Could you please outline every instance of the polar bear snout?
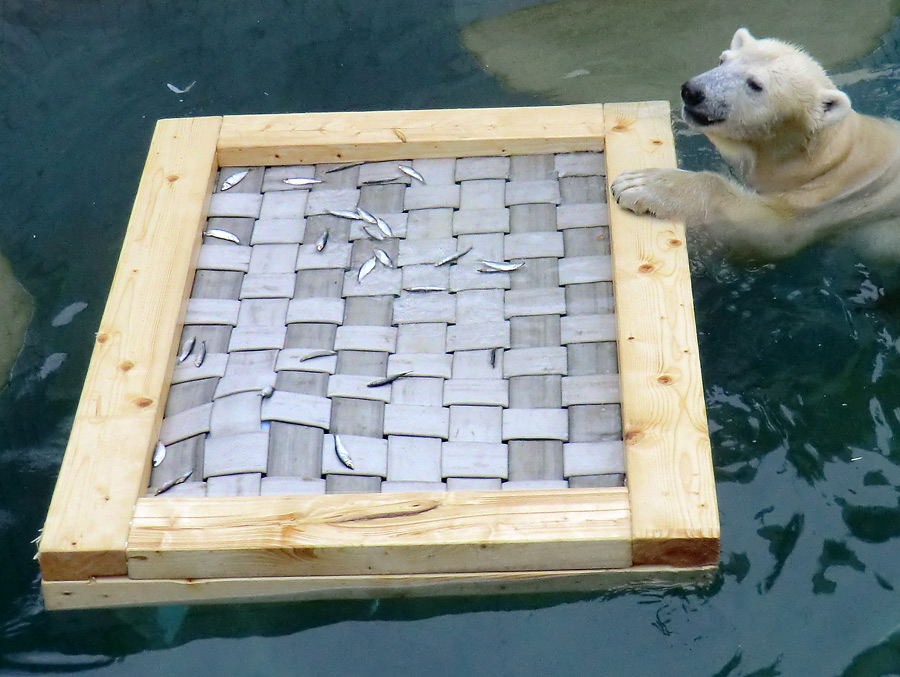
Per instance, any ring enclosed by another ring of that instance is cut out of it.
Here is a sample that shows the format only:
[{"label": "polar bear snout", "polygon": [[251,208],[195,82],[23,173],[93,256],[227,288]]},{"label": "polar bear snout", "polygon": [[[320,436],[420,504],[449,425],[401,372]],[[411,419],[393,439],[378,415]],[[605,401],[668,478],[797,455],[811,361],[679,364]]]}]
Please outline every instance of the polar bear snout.
[{"label": "polar bear snout", "polygon": [[703,88],[697,83],[691,80],[689,80],[682,85],[681,90],[681,96],[684,103],[688,106],[696,106],[702,103],[706,97]]}]

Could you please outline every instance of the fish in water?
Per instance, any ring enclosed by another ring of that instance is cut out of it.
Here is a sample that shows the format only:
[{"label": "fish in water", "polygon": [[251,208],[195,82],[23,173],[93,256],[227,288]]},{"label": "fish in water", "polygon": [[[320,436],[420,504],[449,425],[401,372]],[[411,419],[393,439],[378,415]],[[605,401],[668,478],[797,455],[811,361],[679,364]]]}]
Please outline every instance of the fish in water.
[{"label": "fish in water", "polygon": [[295,178],[286,178],[281,181],[287,185],[303,187],[318,184],[324,182],[320,179],[308,178],[297,177]]},{"label": "fish in water", "polygon": [[228,231],[217,229],[209,229],[204,231],[203,235],[205,236],[228,241],[236,244],[240,244],[240,239],[234,234]]},{"label": "fish in water", "polygon": [[221,191],[226,191],[232,188],[242,181],[248,174],[250,170],[242,170],[231,175],[224,180],[221,186]]},{"label": "fish in water", "polygon": [[192,469],[186,472],[182,475],[167,482],[155,490],[154,496],[157,496],[184,482],[193,474],[194,470]]},{"label": "fish in water", "polygon": [[389,268],[394,268],[393,262],[389,255],[383,249],[377,248],[374,250],[374,254],[377,260],[385,266]]},{"label": "fish in water", "polygon": [[332,356],[338,354],[332,350],[322,349],[324,350],[315,350],[304,356],[298,360],[301,362],[321,357],[328,356]]},{"label": "fish in water", "polygon": [[413,372],[410,371],[405,371],[386,376],[383,378],[377,379],[367,384],[367,387],[378,387],[386,385],[391,383],[403,377],[407,376]]},{"label": "fish in water", "polygon": [[340,435],[334,434],[335,451],[340,461],[348,468],[353,469],[354,467],[352,459],[347,448],[339,436]]},{"label": "fish in water", "polygon": [[525,265],[525,262],[520,262],[516,263],[510,262],[498,262],[486,260],[482,260],[481,262],[485,268],[479,269],[479,272],[509,272],[517,270]]},{"label": "fish in water", "polygon": [[333,216],[350,220],[363,220],[361,216],[354,211],[340,210],[332,210],[328,209],[327,213]]},{"label": "fish in water", "polygon": [[170,83],[167,83],[167,87],[173,92],[177,94],[183,94],[188,92],[196,83],[196,81],[192,81],[188,86],[182,89]]},{"label": "fish in water", "polygon": [[398,167],[400,171],[409,176],[419,181],[424,184],[426,182],[424,177],[417,171],[413,168],[408,166],[403,165],[399,165]]},{"label": "fish in water", "polygon": [[471,246],[463,251],[448,255],[435,263],[434,264],[435,267],[439,267],[445,265],[451,264],[456,262],[462,257],[474,248]]},{"label": "fish in water", "polygon": [[361,266],[358,273],[358,281],[362,282],[365,277],[375,269],[377,262],[376,256],[374,256],[365,261]]},{"label": "fish in water", "polygon": [[201,341],[199,350],[194,362],[195,366],[199,368],[203,363],[205,359],[207,352],[206,340]]},{"label": "fish in water", "polygon": [[367,211],[362,208],[358,206],[356,210],[357,213],[360,218],[367,223],[372,224],[376,224],[377,222],[376,217]]},{"label": "fish in water", "polygon": [[387,237],[394,237],[394,234],[389,224],[379,217],[375,217],[376,219],[376,224],[380,231]]},{"label": "fish in water", "polygon": [[184,362],[191,353],[193,349],[196,342],[196,336],[191,336],[183,342],[182,348],[180,353],[178,357],[178,362],[180,363]]},{"label": "fish in water", "polygon": [[167,451],[165,446],[160,440],[156,446],[152,461],[152,467],[154,468],[158,467],[162,463],[166,456]]},{"label": "fish in water", "polygon": [[326,228],[317,240],[315,244],[316,250],[320,252],[323,251],[328,241],[329,235],[329,230]]}]

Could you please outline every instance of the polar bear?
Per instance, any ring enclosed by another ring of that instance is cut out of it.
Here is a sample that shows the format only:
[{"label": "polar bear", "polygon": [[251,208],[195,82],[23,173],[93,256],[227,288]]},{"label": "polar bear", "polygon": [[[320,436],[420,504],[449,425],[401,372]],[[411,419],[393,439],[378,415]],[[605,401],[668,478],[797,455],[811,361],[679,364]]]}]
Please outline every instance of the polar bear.
[{"label": "polar bear", "polygon": [[703,132],[731,165],[741,184],[709,172],[694,172],[672,169],[650,169],[623,173],[610,185],[611,193],[619,205],[634,212],[705,227],[732,250],[741,254],[773,259],[790,256],[813,242],[835,236],[850,236],[857,245],[878,257],[900,262],[900,122],[861,115],[852,110],[849,97],[835,87],[821,66],[799,48],[776,39],[756,39],[743,27],[734,34],[730,47],[721,54],[720,65],[687,81],[681,89],[684,121]]}]

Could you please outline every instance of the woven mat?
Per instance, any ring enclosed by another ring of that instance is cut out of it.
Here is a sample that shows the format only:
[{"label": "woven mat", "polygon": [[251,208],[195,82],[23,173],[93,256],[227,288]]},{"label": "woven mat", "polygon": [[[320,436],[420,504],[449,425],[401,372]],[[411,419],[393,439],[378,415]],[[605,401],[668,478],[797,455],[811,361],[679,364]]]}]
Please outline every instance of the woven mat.
[{"label": "woven mat", "polygon": [[[242,168],[222,169],[211,202],[207,229],[234,234],[241,244],[210,236],[204,237],[181,342],[195,339],[191,354],[176,366],[160,435],[166,456],[152,472],[149,494],[194,470],[188,479],[162,495],[209,496],[621,486],[625,476],[618,385],[603,153],[571,153],[554,155],[443,159],[339,165],[252,168],[240,182],[223,192],[222,183]],[[378,241],[378,226],[329,213],[359,207],[385,221],[394,235]],[[525,263],[512,272],[478,272],[483,260]],[[359,272],[377,248],[388,255],[390,266],[376,260],[372,271],[360,281]],[[389,385],[369,386],[377,378],[409,372]],[[311,186],[289,186],[287,178],[321,179]],[[472,248],[456,262],[435,267],[442,258]],[[424,183],[398,170],[400,165],[412,167],[424,177]],[[351,469],[337,454],[335,438],[350,457]],[[326,229],[329,237],[322,251],[316,247]]]}]

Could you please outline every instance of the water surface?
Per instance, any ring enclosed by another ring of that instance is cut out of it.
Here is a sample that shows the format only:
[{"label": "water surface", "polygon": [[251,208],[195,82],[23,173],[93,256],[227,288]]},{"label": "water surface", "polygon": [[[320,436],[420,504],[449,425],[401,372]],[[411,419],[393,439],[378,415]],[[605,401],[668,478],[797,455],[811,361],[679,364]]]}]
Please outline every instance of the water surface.
[{"label": "water surface", "polygon": [[[328,0],[293,3],[259,0],[89,2],[85,0],[11,2],[0,5],[0,146],[4,209],[0,211],[0,247],[37,305],[24,347],[0,403],[0,674],[194,675],[473,674],[511,675],[864,676],[900,674],[900,557],[900,466],[900,316],[896,302],[879,298],[879,283],[852,253],[824,245],[778,265],[743,266],[726,261],[703,241],[691,240],[695,302],[722,522],[722,575],[709,590],[599,595],[281,604],[44,613],[31,543],[44,519],[155,119],[191,115],[536,104],[539,97],[506,90],[460,46],[458,16],[474,17],[470,3],[424,2],[368,3]],[[862,112],[900,117],[900,75],[895,28],[872,54],[844,65],[848,92]],[[690,169],[718,165],[706,141],[677,128],[681,162]],[[176,95],[165,86],[195,82],[188,94]],[[839,42],[842,26],[822,25]],[[734,25],[753,25],[735,9]],[[724,45],[709,45],[711,65]]]}]

